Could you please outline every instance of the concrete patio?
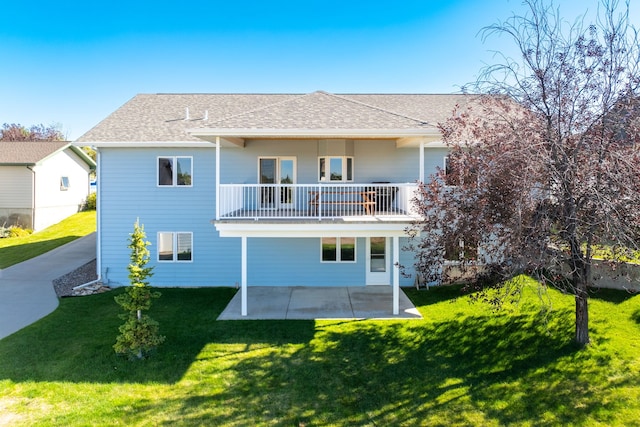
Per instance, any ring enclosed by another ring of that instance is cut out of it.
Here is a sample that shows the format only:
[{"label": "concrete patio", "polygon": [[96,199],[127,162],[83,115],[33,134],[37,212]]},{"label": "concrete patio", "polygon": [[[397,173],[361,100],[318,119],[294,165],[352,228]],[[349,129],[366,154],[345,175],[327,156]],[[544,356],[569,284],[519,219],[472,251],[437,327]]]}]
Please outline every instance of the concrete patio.
[{"label": "concrete patio", "polygon": [[329,287],[286,287],[248,287],[247,298],[248,316],[241,316],[241,290],[234,296],[217,320],[248,320],[285,319],[289,320],[316,319],[422,319],[421,315],[401,289],[399,295],[399,315],[392,315],[392,286]]}]

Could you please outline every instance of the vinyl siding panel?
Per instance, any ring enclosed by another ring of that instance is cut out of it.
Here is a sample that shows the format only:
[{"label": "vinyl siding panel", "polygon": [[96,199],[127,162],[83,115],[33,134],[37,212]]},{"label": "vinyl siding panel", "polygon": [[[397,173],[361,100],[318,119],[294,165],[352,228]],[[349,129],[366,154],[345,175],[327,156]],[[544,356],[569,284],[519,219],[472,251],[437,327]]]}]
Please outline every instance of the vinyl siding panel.
[{"label": "vinyl siding panel", "polygon": [[5,225],[13,225],[17,222],[20,225],[28,228],[32,228],[31,218],[32,214],[33,192],[33,173],[25,166],[0,166],[0,226]]},{"label": "vinyl siding panel", "polygon": [[[211,222],[215,215],[215,149],[201,148],[186,149],[102,148],[101,153],[101,168],[99,185],[101,217],[102,267],[112,285],[128,285],[127,273],[128,255],[127,241],[137,217],[144,226],[150,243],[151,261],[155,273],[150,282],[155,286],[234,286],[241,282],[241,238],[221,238]],[[320,238],[248,238],[248,286],[361,286],[365,285],[366,253],[365,238],[357,238],[356,263],[321,263]],[[253,183],[257,181],[258,157],[263,156],[296,156],[298,161],[298,181],[317,182],[317,143],[306,141],[265,141],[255,145],[250,140],[246,148],[226,148],[221,150],[222,182]],[[395,149],[395,145],[382,141],[372,141],[376,148],[370,153],[356,142],[356,158],[362,163],[358,172],[368,181],[384,180],[405,182],[416,181],[419,168],[417,149]],[[193,156],[193,187],[157,187],[157,156]],[[157,257],[157,232],[193,232],[193,262],[158,262]],[[399,261],[412,271],[412,254],[402,250]],[[400,171],[380,172],[379,168],[397,165],[403,165]],[[413,278],[400,275],[401,286],[412,286]],[[400,248],[404,246],[406,239],[401,239]]]},{"label": "vinyl siding panel", "polygon": [[[150,265],[155,266],[154,275],[151,280],[154,286],[233,286],[240,278],[240,239],[220,239],[211,221],[215,216],[215,149],[101,149],[101,171],[99,184],[101,217],[102,268],[111,284],[128,284],[127,276],[128,254],[127,241],[137,218],[144,225],[147,238],[152,244],[149,248],[151,253]],[[192,187],[158,187],[156,183],[157,177],[157,156],[193,156]],[[193,232],[193,262],[157,262],[157,232]]]},{"label": "vinyl siding panel", "polygon": [[[89,192],[89,166],[83,161],[71,150],[67,149],[45,160],[39,165],[34,168],[36,175],[36,209],[34,230],[40,230],[58,222],[79,211]],[[69,185],[66,191],[61,189],[61,180],[63,176],[68,178]]]}]

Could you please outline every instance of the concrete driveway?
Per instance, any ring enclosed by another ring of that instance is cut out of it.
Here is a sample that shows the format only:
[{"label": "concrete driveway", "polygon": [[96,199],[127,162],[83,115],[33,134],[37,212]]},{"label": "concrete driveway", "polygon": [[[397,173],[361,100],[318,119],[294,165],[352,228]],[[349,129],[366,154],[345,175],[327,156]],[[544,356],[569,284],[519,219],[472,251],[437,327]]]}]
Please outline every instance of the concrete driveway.
[{"label": "concrete driveway", "polygon": [[95,232],[29,260],[25,261],[0,271],[0,339],[9,335],[53,312],[58,307],[58,300],[52,284],[53,280],[68,273],[96,258],[96,241]]}]

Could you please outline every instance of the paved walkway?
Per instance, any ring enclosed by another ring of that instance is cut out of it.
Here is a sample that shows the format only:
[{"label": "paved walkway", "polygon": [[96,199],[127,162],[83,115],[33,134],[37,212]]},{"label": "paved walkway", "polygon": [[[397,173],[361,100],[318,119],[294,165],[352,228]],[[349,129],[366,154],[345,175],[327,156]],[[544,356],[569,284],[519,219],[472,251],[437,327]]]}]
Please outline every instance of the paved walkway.
[{"label": "paved walkway", "polygon": [[218,318],[218,320],[294,319],[421,319],[422,316],[401,289],[399,296],[399,315],[392,315],[392,286],[324,287],[253,287],[249,286],[247,292],[247,316],[241,316],[241,291],[236,294]]},{"label": "paved walkway", "polygon": [[96,258],[96,243],[95,232],[29,260],[25,261],[0,271],[0,339],[9,335],[53,312],[58,307],[58,300],[52,284],[53,280],[68,273]]}]

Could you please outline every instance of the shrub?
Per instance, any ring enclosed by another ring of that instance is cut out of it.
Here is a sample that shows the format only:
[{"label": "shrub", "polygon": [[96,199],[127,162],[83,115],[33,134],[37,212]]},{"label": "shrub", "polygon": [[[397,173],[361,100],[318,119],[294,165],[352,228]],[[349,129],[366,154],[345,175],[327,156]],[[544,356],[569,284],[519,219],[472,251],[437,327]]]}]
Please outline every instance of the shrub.
[{"label": "shrub", "polygon": [[24,229],[20,227],[16,226],[12,226],[8,227],[0,227],[0,238],[5,238],[24,237],[29,235],[33,233],[33,230],[29,229]]},{"label": "shrub", "polygon": [[88,195],[83,205],[82,209],[83,211],[96,210],[96,193],[94,192]]},{"label": "shrub", "polygon": [[147,278],[152,276],[153,267],[147,267],[150,256],[147,246],[151,244],[147,240],[143,225],[136,221],[133,232],[130,236],[128,247],[131,251],[130,256],[130,263],[127,268],[131,285],[127,288],[126,292],[115,297],[115,301],[128,313],[119,316],[126,321],[119,328],[120,333],[113,347],[116,353],[125,354],[132,359],[142,359],[166,339],[160,335],[158,323],[147,315],[143,314],[143,310],[150,310],[152,299],[160,297],[160,293],[152,291]]}]

